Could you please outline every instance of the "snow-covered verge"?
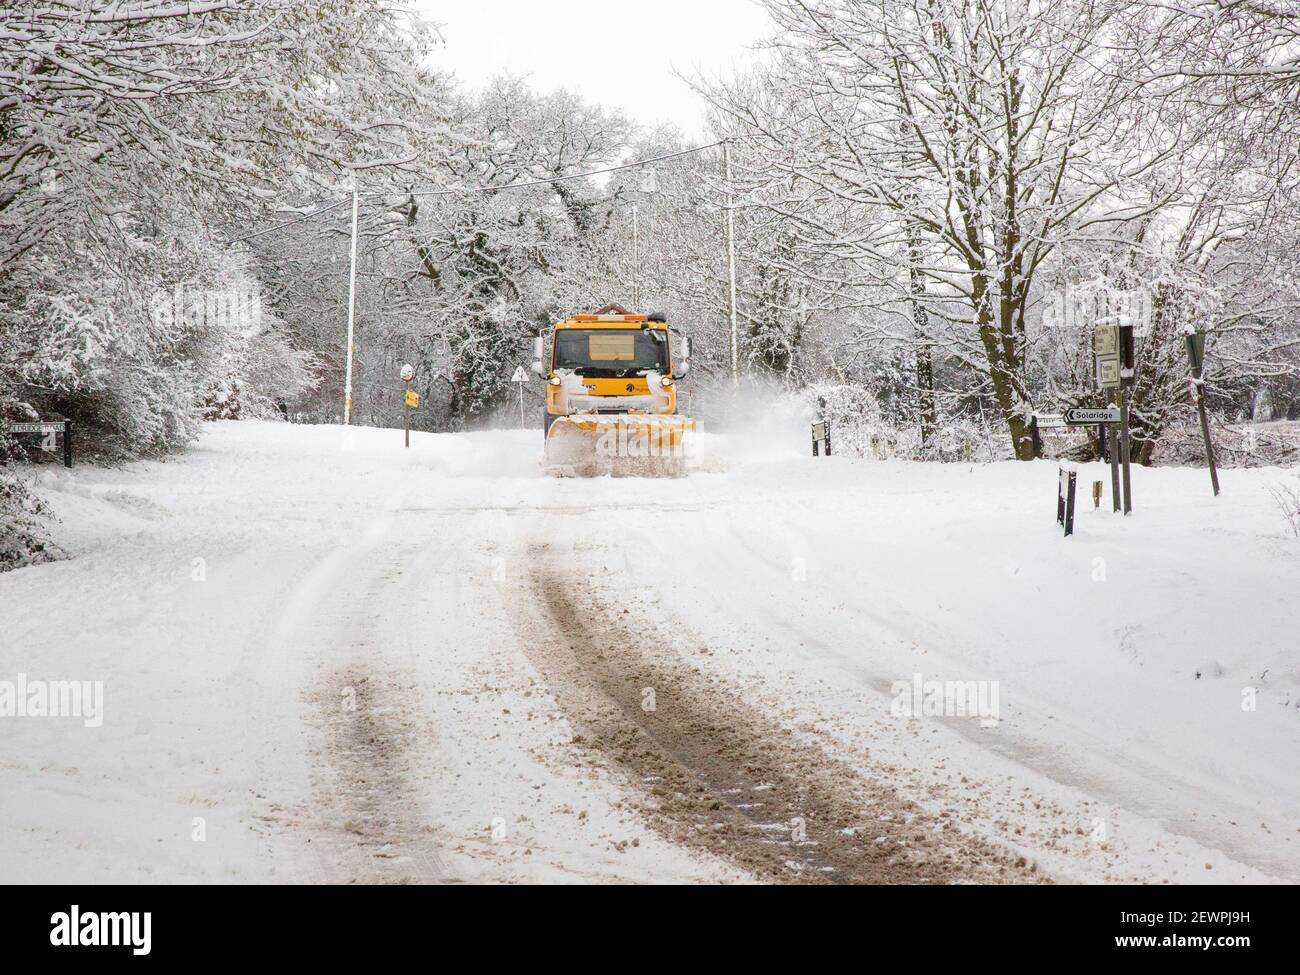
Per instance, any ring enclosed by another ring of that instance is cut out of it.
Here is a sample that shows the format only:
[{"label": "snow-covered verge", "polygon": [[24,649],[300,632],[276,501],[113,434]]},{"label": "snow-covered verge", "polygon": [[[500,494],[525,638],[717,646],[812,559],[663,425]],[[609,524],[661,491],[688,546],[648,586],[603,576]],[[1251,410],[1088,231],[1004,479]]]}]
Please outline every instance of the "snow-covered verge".
[{"label": "snow-covered verge", "polygon": [[[1048,463],[965,466],[832,460],[750,470],[743,493],[720,477],[711,489],[696,481],[697,502],[708,515],[670,534],[642,530],[620,543],[645,553],[629,566],[648,586],[661,576],[661,559],[674,559],[664,602],[716,651],[698,659],[829,746],[893,762],[918,795],[959,811],[973,826],[1020,846],[1060,880],[1175,881],[1300,880],[1300,788],[1288,771],[1300,750],[1300,662],[1294,594],[1300,590],[1300,548],[1269,488],[1296,480],[1295,472],[1266,469],[1224,472],[1224,495],[1214,500],[1203,469],[1135,470],[1135,513],[1126,519],[1109,511],[1109,473],[1099,465],[1081,465],[1077,534],[1066,540],[1054,523],[1056,465]],[[893,707],[897,681],[987,681],[997,687],[1000,721],[988,729],[976,718],[898,718]],[[1107,495],[1098,511],[1085,499],[1093,479],[1105,479]]]},{"label": "snow-covered verge", "polygon": [[[552,480],[539,475],[539,431],[414,436],[407,452],[397,431],[220,421],[183,457],[114,469],[41,470],[37,489],[60,518],[52,534],[73,558],[0,575],[0,680],[103,680],[103,724],[75,718],[0,717],[0,879],[104,881],[454,880],[741,880],[744,874],[648,830],[631,799],[638,784],[583,752],[515,626],[531,552],[539,542],[570,555],[573,575],[636,620],[674,635],[668,651],[866,775],[888,771],[901,794],[1025,855],[1058,881],[1300,881],[1300,674],[1293,597],[1300,588],[1300,549],[1268,490],[1296,473],[1271,469],[1225,472],[1217,500],[1200,469],[1135,470],[1135,513],[1127,519],[1081,501],[1075,536],[1065,540],[1054,524],[1054,464],[937,465],[805,457],[801,436],[702,437],[700,470],[685,480]],[[996,681],[999,718],[897,715],[894,683],[921,680]],[[1103,476],[1085,465],[1081,484]]]},{"label": "snow-covered verge", "polygon": [[[527,498],[518,485],[540,483],[535,462],[521,464],[518,441],[495,436],[412,436],[412,450],[402,451],[400,432],[249,422],[214,422],[197,448],[166,462],[140,462],[120,470],[44,468],[37,487],[60,518],[52,531],[74,558],[0,576],[0,679],[103,681],[103,724],[89,728],[81,718],[1,718],[0,879],[89,882],[375,880],[719,880],[742,878],[720,864],[701,864],[650,836],[600,773],[556,764],[571,736],[512,644],[489,551],[494,522]],[[418,818],[417,852],[386,868],[384,850],[372,851],[371,821],[392,829]],[[397,711],[408,726],[369,732],[358,746],[330,725],[338,716]],[[528,465],[529,482],[499,477]]]}]

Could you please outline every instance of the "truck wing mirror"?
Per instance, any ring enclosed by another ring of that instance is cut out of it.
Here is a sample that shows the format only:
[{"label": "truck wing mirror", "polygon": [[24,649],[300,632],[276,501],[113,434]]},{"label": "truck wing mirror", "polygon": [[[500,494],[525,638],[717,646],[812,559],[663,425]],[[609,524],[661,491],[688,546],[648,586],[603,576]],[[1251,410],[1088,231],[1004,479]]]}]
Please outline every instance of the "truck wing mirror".
[{"label": "truck wing mirror", "polygon": [[681,378],[685,377],[689,370],[689,361],[691,353],[691,341],[689,337],[682,337],[678,349],[678,353],[675,364],[674,378]]}]

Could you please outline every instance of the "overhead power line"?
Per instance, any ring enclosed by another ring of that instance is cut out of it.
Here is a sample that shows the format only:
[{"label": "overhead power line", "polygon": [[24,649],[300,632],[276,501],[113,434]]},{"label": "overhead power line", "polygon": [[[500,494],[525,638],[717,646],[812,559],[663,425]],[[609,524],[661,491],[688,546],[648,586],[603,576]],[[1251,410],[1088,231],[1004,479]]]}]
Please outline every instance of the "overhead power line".
[{"label": "overhead power line", "polygon": [[[528,188],[581,179],[642,167],[650,164],[696,153],[720,146],[728,140],[720,140],[712,143],[585,172],[498,185],[484,185],[465,187],[449,187],[427,190],[357,191],[356,197],[432,197],[479,193],[491,193]],[[352,200],[350,196],[288,221],[227,241],[227,246],[259,237],[292,226],[300,224],[345,205]]]}]

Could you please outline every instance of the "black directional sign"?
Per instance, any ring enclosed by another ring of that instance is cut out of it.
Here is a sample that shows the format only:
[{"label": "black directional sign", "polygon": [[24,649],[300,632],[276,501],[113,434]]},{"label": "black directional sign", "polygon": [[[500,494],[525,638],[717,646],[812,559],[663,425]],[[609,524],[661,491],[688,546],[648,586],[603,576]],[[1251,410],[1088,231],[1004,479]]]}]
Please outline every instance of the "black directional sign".
[{"label": "black directional sign", "polygon": [[40,422],[14,422],[9,429],[14,433],[63,433],[65,429],[65,421],[44,421]]},{"label": "black directional sign", "polygon": [[1116,423],[1120,421],[1120,410],[1116,408],[1069,408],[1062,413],[1066,425],[1084,425],[1104,423]]}]

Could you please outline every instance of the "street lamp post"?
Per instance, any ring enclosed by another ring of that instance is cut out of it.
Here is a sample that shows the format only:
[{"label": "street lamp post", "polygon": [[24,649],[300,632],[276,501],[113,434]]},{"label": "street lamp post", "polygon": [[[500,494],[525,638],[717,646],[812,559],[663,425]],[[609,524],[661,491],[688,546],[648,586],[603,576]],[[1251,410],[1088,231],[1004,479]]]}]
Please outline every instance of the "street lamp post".
[{"label": "street lamp post", "polygon": [[353,365],[354,330],[357,252],[359,196],[355,182],[353,189],[351,232],[348,318],[347,327],[347,342],[345,360],[345,400],[344,425],[350,425],[353,385],[352,381]]},{"label": "street lamp post", "polygon": [[730,139],[723,142],[724,158],[724,176],[726,184],[726,224],[728,259],[729,292],[730,348],[730,356],[733,385],[739,384],[736,294],[735,250],[734,239],[732,179],[730,148]]},{"label": "street lamp post", "polygon": [[633,204],[631,209],[632,215],[633,247],[633,261],[632,274],[633,296],[632,308],[640,312],[639,289],[640,266],[639,261],[639,241],[638,210],[636,204]]}]

